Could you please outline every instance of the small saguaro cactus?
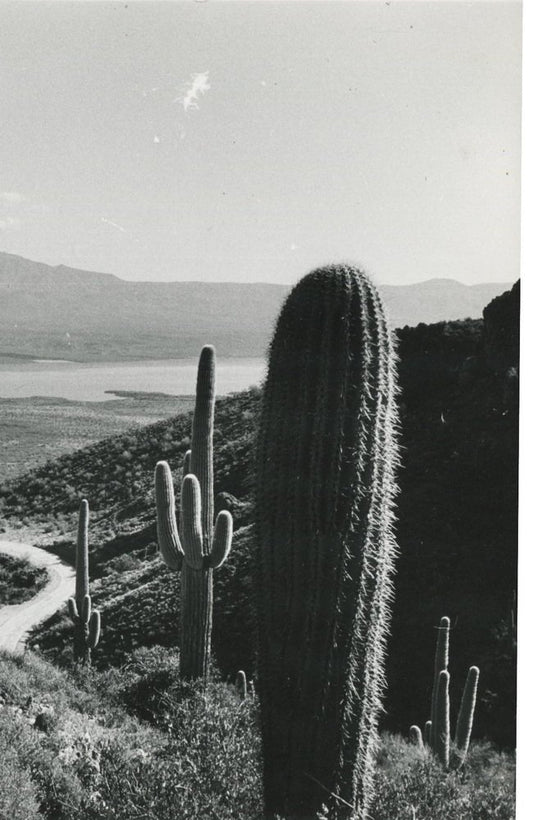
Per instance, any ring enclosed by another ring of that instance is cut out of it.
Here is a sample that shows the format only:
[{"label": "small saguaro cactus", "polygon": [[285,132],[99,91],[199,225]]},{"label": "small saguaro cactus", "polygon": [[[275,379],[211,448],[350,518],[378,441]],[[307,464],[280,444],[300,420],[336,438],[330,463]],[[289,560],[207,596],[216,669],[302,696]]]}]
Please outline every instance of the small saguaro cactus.
[{"label": "small saguaro cactus", "polygon": [[88,544],[89,503],[85,499],[80,502],[76,554],[76,574],[75,597],[69,598],[68,603],[68,612],[75,626],[74,637],[74,661],[90,665],[91,657],[91,651],[97,646],[100,636],[100,614],[98,610],[92,610],[91,598],[89,592],[89,567]]},{"label": "small saguaro cactus", "polygon": [[236,678],[235,685],[240,695],[241,700],[245,700],[247,696],[247,680],[245,672],[241,670],[238,670]]},{"label": "small saguaro cactus", "polygon": [[213,528],[214,502],[213,477],[213,437],[215,394],[215,349],[211,346],[203,346],[198,367],[195,408],[193,417],[191,450],[185,455],[181,488],[181,512],[179,526],[176,517],[174,489],[171,471],[167,461],[157,462],[155,473],[155,489],[158,541],[161,557],[170,568],[181,572],[181,611],[180,676],[185,679],[207,678],[211,643],[213,595],[213,571],[223,564],[230,552],[233,526],[231,514],[224,510],[219,513]]},{"label": "small saguaro cactus", "polygon": [[476,665],[469,668],[469,669],[463,693],[458,717],[456,727],[454,757],[454,764],[458,767],[462,766],[465,761],[469,746],[473,722],[477,693],[477,689],[480,671]]},{"label": "small saguaro cactus", "polygon": [[366,818],[373,788],[377,726],[384,683],[384,660],[394,554],[393,505],[397,461],[395,351],[378,293],[364,273],[350,266],[332,266],[311,272],[294,287],[281,311],[271,346],[259,428],[256,512],[259,547],[257,552],[258,690],[261,708],[265,817],[318,818],[326,807],[330,820]]},{"label": "small saguaro cactus", "polygon": [[417,725],[411,725],[409,733],[409,738],[412,744],[418,748],[423,749],[423,742],[422,733],[420,729]]},{"label": "small saguaro cactus", "polygon": [[[464,764],[468,750],[473,722],[479,676],[479,668],[475,666],[470,667],[463,691],[460,709],[457,720],[454,743],[451,743],[450,720],[450,705],[449,690],[450,676],[448,671],[450,619],[446,616],[441,619],[438,631],[434,665],[434,675],[431,705],[431,720],[426,721],[424,732],[425,745],[434,753],[445,768],[458,768]],[[413,738],[413,729],[419,729],[415,726],[410,727],[410,737]]]}]

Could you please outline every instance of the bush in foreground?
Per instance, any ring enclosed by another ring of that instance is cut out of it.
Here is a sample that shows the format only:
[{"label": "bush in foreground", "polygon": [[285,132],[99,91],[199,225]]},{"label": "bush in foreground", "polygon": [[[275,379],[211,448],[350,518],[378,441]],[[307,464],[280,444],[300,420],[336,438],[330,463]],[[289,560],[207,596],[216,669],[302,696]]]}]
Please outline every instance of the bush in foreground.
[{"label": "bush in foreground", "polygon": [[465,766],[458,771],[445,771],[434,755],[426,749],[420,750],[399,736],[385,735],[382,739],[378,762],[378,789],[371,814],[372,820],[447,820],[454,817],[463,820],[512,820],[515,816],[515,794],[514,761],[510,753],[498,753],[489,743],[480,743],[472,745]]},{"label": "bush in foreground", "polygon": [[[93,820],[176,820],[262,820],[262,779],[256,704],[250,697],[242,702],[234,686],[214,681],[203,690],[202,685],[181,683],[177,677],[178,661],[176,653],[160,648],[137,651],[126,666],[103,673],[91,668],[73,674],[56,668],[31,653],[17,659],[0,653],[0,816],[15,820],[72,820],[75,816]],[[446,773],[435,759],[398,736],[385,735],[381,738],[377,777],[377,794],[368,816],[374,820],[511,820],[514,816],[514,760],[510,754],[500,754],[487,744],[473,744],[463,770]]]}]

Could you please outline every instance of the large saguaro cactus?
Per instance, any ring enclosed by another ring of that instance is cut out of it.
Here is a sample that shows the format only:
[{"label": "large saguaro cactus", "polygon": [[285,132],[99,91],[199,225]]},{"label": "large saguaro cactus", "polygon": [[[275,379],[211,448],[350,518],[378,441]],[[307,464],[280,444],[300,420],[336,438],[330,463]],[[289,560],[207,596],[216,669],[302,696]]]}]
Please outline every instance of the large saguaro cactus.
[{"label": "large saguaro cactus", "polygon": [[230,551],[232,534],[232,518],[228,511],[220,511],[213,528],[214,501],[213,478],[213,436],[215,393],[215,349],[206,345],[201,352],[198,369],[195,408],[193,420],[191,449],[185,457],[181,490],[181,514],[179,528],[176,518],[173,482],[169,465],[166,461],[157,462],[155,474],[155,488],[158,540],[161,557],[170,568],[181,571],[181,613],[180,676],[186,679],[207,678],[211,643],[213,595],[213,570],[221,566]]},{"label": "large saguaro cactus", "polygon": [[272,342],[259,431],[256,504],[259,541],[257,584],[259,639],[258,664],[263,746],[265,810],[268,817],[316,818],[325,804],[329,818],[365,818],[372,790],[377,723],[384,683],[384,645],[387,632],[395,542],[392,529],[397,459],[395,352],[378,293],[363,272],[348,266],[330,266],[311,273],[297,284],[283,306]]},{"label": "large saguaro cactus", "polygon": [[92,610],[92,604],[89,592],[88,526],[89,520],[89,503],[85,499],[80,502],[76,554],[76,574],[75,597],[68,599],[68,612],[75,626],[74,637],[74,661],[90,665],[91,657],[91,652],[99,642],[100,634],[100,614],[98,610]]}]

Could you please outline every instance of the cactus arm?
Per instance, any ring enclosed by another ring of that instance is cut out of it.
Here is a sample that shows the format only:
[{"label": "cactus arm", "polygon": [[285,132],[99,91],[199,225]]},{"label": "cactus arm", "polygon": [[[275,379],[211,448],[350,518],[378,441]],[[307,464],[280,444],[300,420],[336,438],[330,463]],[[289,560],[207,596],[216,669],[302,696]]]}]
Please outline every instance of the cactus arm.
[{"label": "cactus arm", "polygon": [[215,374],[215,348],[207,344],[202,349],[199,360],[196,390],[196,402],[193,418],[191,446],[190,471],[197,477],[200,487],[202,510],[202,527],[205,555],[210,552],[213,528],[214,508],[213,447],[214,412],[216,391]]},{"label": "cactus arm", "polygon": [[478,667],[472,666],[469,670],[463,691],[459,714],[457,721],[455,739],[457,767],[463,765],[468,751],[473,723],[479,677],[480,672]]},{"label": "cactus arm", "polygon": [[191,472],[191,451],[190,449],[186,451],[184,456],[182,468],[182,479]]},{"label": "cactus arm", "polygon": [[435,751],[439,760],[446,770],[449,766],[450,744],[450,717],[449,686],[450,676],[448,670],[442,670],[439,675],[438,682],[435,715],[436,720],[435,737]]},{"label": "cactus arm", "polygon": [[420,749],[423,749],[424,744],[423,743],[422,733],[420,728],[416,725],[411,725],[409,732],[409,736],[411,743]]},{"label": "cactus arm", "polygon": [[431,747],[435,752],[437,747],[437,721],[436,714],[440,672],[448,669],[449,657],[449,642],[450,620],[447,616],[443,616],[440,621],[437,634],[437,638],[434,662],[434,673],[431,706]]},{"label": "cactus arm", "polygon": [[247,696],[247,681],[245,672],[240,669],[237,673],[235,685],[240,695],[241,700],[245,700]]},{"label": "cactus arm", "polygon": [[89,506],[87,500],[83,499],[80,504],[79,512],[77,542],[76,555],[76,574],[75,597],[78,611],[81,612],[85,595],[89,593],[89,577],[88,544]]},{"label": "cactus arm", "polygon": [[430,720],[429,720],[425,722],[424,729],[424,743],[426,747],[430,748],[431,738],[431,725],[432,725]]},{"label": "cactus arm", "polygon": [[181,497],[181,513],[184,557],[189,567],[196,570],[201,570],[204,565],[202,526],[201,512],[202,508],[199,481],[195,475],[189,474],[183,479]]},{"label": "cactus arm", "polygon": [[79,615],[77,606],[75,598],[72,597],[67,600],[68,613],[72,621],[75,623],[79,620]]},{"label": "cactus arm", "polygon": [[89,623],[91,615],[91,599],[90,595],[85,595],[83,601],[81,616],[82,624],[86,625]]},{"label": "cactus arm", "polygon": [[160,553],[166,565],[172,569],[180,570],[183,562],[183,549],[180,541],[176,519],[174,491],[172,476],[169,465],[166,461],[161,461],[156,464],[155,475],[155,494],[157,517],[157,534]]},{"label": "cactus arm", "polygon": [[227,511],[221,511],[216,519],[211,553],[207,557],[207,565],[213,569],[219,568],[226,560],[230,552],[233,532],[233,522],[231,514]]},{"label": "cactus arm", "polygon": [[97,610],[93,610],[90,617],[87,644],[89,649],[94,649],[97,645],[100,639],[101,625],[101,621],[100,612]]}]

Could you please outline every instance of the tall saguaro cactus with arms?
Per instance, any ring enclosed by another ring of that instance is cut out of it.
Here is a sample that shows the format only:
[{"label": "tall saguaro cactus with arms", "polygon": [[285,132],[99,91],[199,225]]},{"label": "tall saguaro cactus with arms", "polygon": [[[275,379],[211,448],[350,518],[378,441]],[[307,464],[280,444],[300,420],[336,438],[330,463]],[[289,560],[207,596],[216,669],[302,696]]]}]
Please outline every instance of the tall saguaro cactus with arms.
[{"label": "tall saguaro cactus with arms", "polygon": [[176,517],[173,482],[169,464],[164,461],[157,462],[155,474],[155,488],[158,540],[161,556],[170,569],[181,570],[181,617],[180,674],[184,679],[207,678],[210,654],[213,596],[213,570],[221,566],[226,559],[231,547],[232,519],[228,511],[220,511],[213,528],[214,501],[213,476],[213,438],[215,391],[215,349],[206,345],[201,352],[197,377],[196,402],[193,420],[191,449],[185,457],[181,490],[181,512],[179,526]]},{"label": "tall saguaro cactus with arms", "polygon": [[259,539],[257,585],[259,636],[258,678],[262,726],[266,817],[317,818],[326,804],[329,818],[365,818],[372,790],[378,715],[384,683],[383,668],[395,543],[392,528],[397,458],[395,352],[378,293],[362,271],[346,266],[333,266],[313,271],[296,285],[282,308],[270,350],[258,443],[257,522]]},{"label": "tall saguaro cactus with arms", "polygon": [[75,597],[68,599],[68,610],[75,627],[74,638],[74,661],[89,664],[91,660],[91,652],[99,642],[100,634],[100,614],[98,610],[92,610],[92,604],[89,592],[89,570],[88,537],[89,509],[88,501],[84,499],[80,502],[76,554],[76,574]]}]

